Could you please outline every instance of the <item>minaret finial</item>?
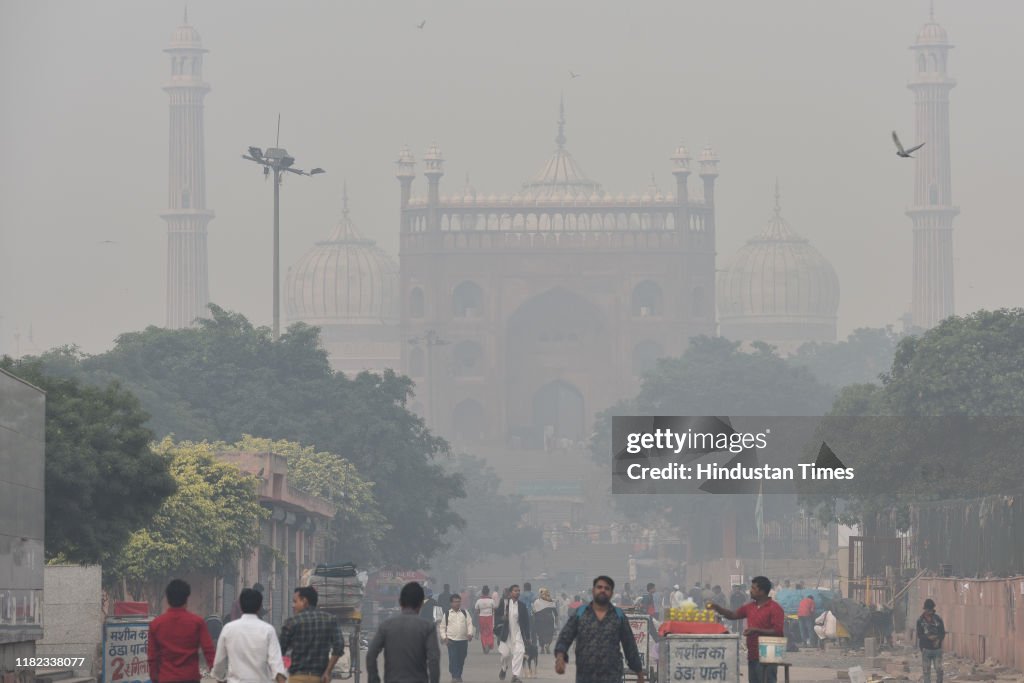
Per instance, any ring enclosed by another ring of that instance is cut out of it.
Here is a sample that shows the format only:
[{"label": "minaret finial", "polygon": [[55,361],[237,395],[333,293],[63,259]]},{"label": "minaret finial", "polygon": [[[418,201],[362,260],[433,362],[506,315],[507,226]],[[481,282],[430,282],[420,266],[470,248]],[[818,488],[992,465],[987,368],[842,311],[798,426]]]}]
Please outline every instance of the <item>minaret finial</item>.
[{"label": "minaret finial", "polygon": [[342,213],[345,218],[347,218],[349,214],[348,198],[347,185],[347,178],[343,182],[342,207]]},{"label": "minaret finial", "polygon": [[558,131],[558,135],[556,138],[556,142],[560,149],[564,147],[566,140],[564,131],[565,123],[564,92],[562,93],[560,99],[560,112],[558,124],[559,127]]},{"label": "minaret finial", "polygon": [[776,216],[781,216],[780,196],[780,192],[779,181],[776,177],[775,186],[775,205],[774,209]]}]

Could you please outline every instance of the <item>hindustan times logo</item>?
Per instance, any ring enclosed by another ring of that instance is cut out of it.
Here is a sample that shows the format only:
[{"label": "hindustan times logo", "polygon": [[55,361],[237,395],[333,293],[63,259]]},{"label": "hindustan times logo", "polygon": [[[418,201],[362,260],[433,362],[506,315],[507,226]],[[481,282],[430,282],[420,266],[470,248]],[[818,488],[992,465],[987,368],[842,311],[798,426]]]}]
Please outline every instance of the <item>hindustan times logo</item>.
[{"label": "hindustan times logo", "polygon": [[635,456],[646,450],[655,449],[661,451],[671,450],[676,454],[686,451],[707,452],[715,451],[720,452],[726,451],[736,454],[752,448],[763,449],[767,447],[767,436],[771,429],[756,433],[696,432],[692,429],[679,433],[668,429],[657,429],[651,432],[636,432],[628,434],[626,452]]}]

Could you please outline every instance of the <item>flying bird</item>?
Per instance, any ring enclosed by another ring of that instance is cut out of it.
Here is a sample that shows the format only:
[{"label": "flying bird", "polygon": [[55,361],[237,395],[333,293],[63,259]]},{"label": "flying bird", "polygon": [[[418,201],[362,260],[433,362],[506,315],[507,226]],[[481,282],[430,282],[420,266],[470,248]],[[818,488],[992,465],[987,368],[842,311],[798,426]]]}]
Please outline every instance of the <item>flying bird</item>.
[{"label": "flying bird", "polygon": [[569,71],[570,77],[572,79],[578,78],[581,74],[577,74],[572,71]]},{"label": "flying bird", "polygon": [[417,24],[417,28],[419,29],[423,29],[426,23],[426,20],[424,20]]},{"label": "flying bird", "polygon": [[99,244],[116,244],[116,242],[108,239],[109,240],[104,240],[97,243]]},{"label": "flying bird", "polygon": [[892,137],[897,149],[896,155],[903,158],[913,158],[912,153],[924,146],[925,143],[921,143],[907,150],[905,150],[895,131],[892,131]]}]

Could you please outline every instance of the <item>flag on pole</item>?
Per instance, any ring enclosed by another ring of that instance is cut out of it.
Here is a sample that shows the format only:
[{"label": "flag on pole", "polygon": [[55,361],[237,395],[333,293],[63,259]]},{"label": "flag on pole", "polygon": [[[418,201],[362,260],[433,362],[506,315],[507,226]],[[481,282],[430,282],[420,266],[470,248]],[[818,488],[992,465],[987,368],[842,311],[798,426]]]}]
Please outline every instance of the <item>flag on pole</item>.
[{"label": "flag on pole", "polygon": [[763,543],[764,537],[764,518],[763,495],[763,484],[759,484],[759,492],[756,504],[755,513],[755,522],[757,529],[758,541]]}]

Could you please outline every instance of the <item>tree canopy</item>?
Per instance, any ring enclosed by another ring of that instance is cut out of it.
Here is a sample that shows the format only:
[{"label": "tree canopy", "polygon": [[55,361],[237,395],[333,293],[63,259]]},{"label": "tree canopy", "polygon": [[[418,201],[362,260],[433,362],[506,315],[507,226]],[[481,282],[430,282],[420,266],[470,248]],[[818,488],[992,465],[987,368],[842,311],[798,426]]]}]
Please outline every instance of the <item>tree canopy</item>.
[{"label": "tree canopy", "polygon": [[224,444],[175,442],[168,437],[156,444],[155,451],[168,460],[171,473],[177,485],[177,491],[164,501],[150,523],[134,532],[126,545],[113,561],[110,573],[114,578],[123,578],[134,586],[136,595],[147,595],[146,585],[162,586],[173,575],[226,569],[260,543],[259,521],[269,513],[260,505],[255,478],[226,463],[217,462],[215,456]]},{"label": "tree canopy", "polygon": [[893,506],[892,482],[899,482],[899,502],[975,496],[1020,489],[1024,481],[1019,459],[1024,447],[1024,341],[1024,308],[978,311],[963,317],[952,316],[918,337],[906,337],[899,344],[890,370],[883,375],[879,384],[848,386],[839,394],[830,415],[851,417],[878,416],[871,420],[844,421],[844,428],[830,435],[830,445],[857,449],[862,462],[848,507],[840,519],[857,522],[873,511]]},{"label": "tree canopy", "polygon": [[[833,392],[805,368],[791,365],[767,344],[755,343],[749,352],[742,350],[740,343],[721,338],[695,337],[681,357],[660,359],[655,370],[644,377],[640,391],[636,397],[624,400],[600,414],[597,419],[591,444],[592,457],[604,466],[610,462],[612,446],[612,415],[711,416],[822,416],[832,404]],[[738,504],[732,496],[688,495],[621,494],[614,496],[617,508],[629,517],[649,518],[653,514],[664,515],[676,521],[682,514],[715,515],[724,507]]]},{"label": "tree canopy", "polygon": [[414,391],[412,381],[389,370],[381,374],[363,373],[353,378],[331,371],[317,328],[295,323],[275,342],[268,327],[254,327],[244,316],[210,305],[211,318],[202,321],[197,328],[170,330],[153,327],[119,336],[112,351],[87,358],[68,348],[42,357],[48,368],[97,383],[116,378],[137,395],[152,418],[148,425],[161,437],[172,434],[181,439],[236,442],[246,435],[297,442],[321,451],[339,455],[353,463],[364,480],[371,482],[390,531],[376,547],[376,563],[420,567],[440,548],[443,533],[461,521],[448,502],[465,494],[459,477],[445,471],[442,460],[448,456],[448,443],[430,433],[422,420],[405,408]]},{"label": "tree canopy", "polygon": [[135,397],[116,383],[88,386],[74,378],[53,377],[45,372],[43,363],[32,359],[16,361],[4,356],[0,361],[0,367],[46,391],[45,448],[45,515],[46,553],[48,558],[60,557],[68,562],[107,564],[121,549],[135,530],[146,525],[163,503],[175,490],[175,483],[168,470],[168,462],[149,448],[154,435],[145,425],[148,418]]},{"label": "tree canopy", "polygon": [[792,366],[778,355],[773,347],[758,341],[749,353],[742,350],[740,342],[703,336],[694,338],[682,357],[660,359],[654,371],[646,376],[636,400],[638,414],[661,415],[791,416],[824,414],[831,406],[834,393],[805,368]]},{"label": "tree canopy", "polygon": [[326,452],[318,452],[312,447],[282,440],[274,441],[247,435],[230,448],[240,451],[272,452],[287,457],[289,484],[310,494],[330,501],[337,510],[332,528],[335,543],[343,550],[344,557],[336,559],[352,560],[363,566],[379,555],[381,542],[386,539],[391,530],[375,496],[373,484],[362,479],[354,465],[338,455]]},{"label": "tree canopy", "polygon": [[809,342],[800,346],[794,354],[787,359],[790,364],[807,368],[817,379],[835,390],[854,384],[876,382],[882,374],[890,369],[900,337],[892,328],[860,328],[852,332],[845,341],[831,342]]},{"label": "tree canopy", "polygon": [[438,556],[434,573],[441,576],[457,577],[466,565],[489,556],[519,555],[541,543],[541,530],[519,522],[529,509],[521,496],[498,494],[500,482],[494,469],[482,458],[460,453],[451,465],[451,470],[463,479],[467,494],[466,498],[455,501],[452,508],[466,521],[464,526],[450,530],[444,540],[450,545],[445,552]]}]

